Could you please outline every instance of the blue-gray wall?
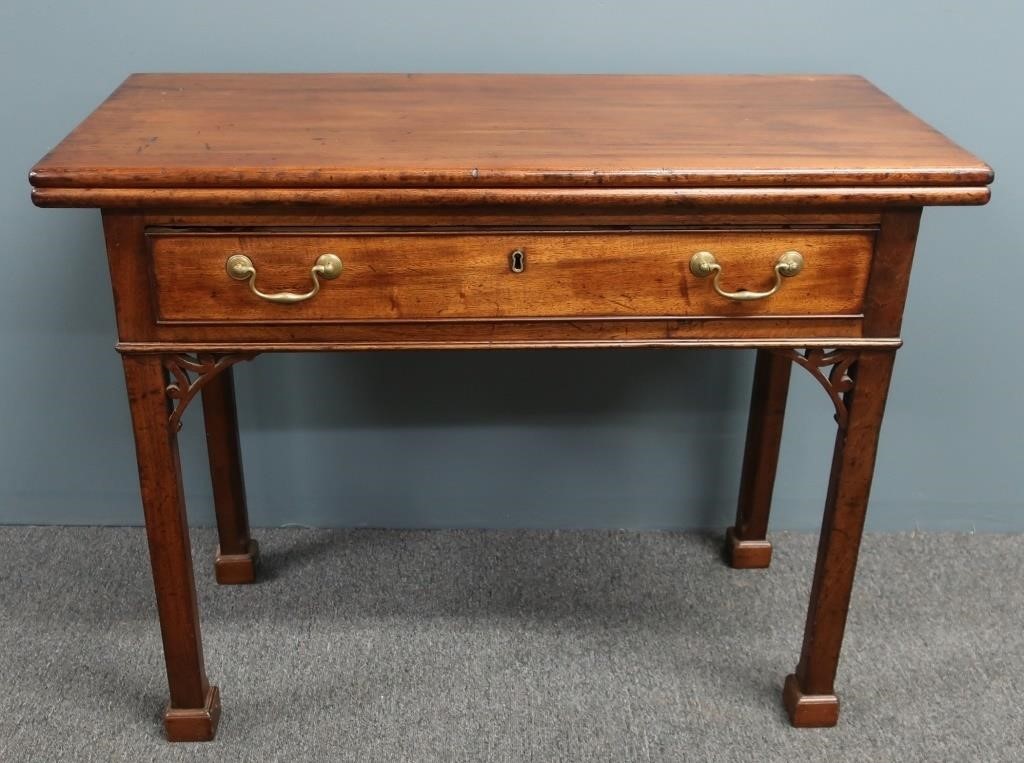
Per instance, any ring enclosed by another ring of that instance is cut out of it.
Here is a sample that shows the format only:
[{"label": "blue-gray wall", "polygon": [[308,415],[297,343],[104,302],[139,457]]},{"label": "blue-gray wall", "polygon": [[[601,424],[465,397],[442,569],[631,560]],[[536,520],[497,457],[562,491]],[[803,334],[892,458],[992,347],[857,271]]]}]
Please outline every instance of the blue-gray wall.
[{"label": "blue-gray wall", "polygon": [[[137,485],[98,212],[36,209],[30,204],[26,170],[131,71],[857,72],[865,75],[917,113],[990,162],[998,170],[993,203],[983,208],[936,208],[926,212],[877,474],[869,523],[875,529],[1024,530],[1021,293],[1024,276],[1024,166],[1020,28],[1024,27],[1024,4],[1017,2],[882,1],[837,3],[808,0],[685,2],[472,2],[204,1],[75,3],[14,0],[0,5],[0,263],[0,523],[139,523]],[[591,351],[264,356],[236,371],[252,517],[256,524],[475,526],[723,527],[730,521],[736,491],[752,360],[747,353],[639,351],[628,353]],[[796,371],[773,526],[806,530],[818,524],[832,439],[830,406],[808,375]],[[188,415],[181,447],[193,521],[209,523],[211,511],[198,408]]]}]

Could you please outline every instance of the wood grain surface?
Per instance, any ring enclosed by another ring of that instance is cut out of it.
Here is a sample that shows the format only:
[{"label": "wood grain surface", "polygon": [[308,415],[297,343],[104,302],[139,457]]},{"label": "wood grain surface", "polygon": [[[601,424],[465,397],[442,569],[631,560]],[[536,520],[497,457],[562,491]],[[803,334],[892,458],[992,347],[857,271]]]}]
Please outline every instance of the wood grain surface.
[{"label": "wood grain surface", "polygon": [[101,189],[305,188],[726,187],[872,187],[985,186],[993,177],[989,167],[894,102],[866,80],[855,76],[726,76],[363,74],[138,74],[130,76],[109,98],[31,171],[31,182],[38,187]]},{"label": "wood grain surface", "polygon": [[[667,316],[857,315],[861,309],[875,235],[872,230],[778,231],[593,232],[415,233],[316,234],[312,233],[158,233],[150,236],[159,320],[165,321],[241,322],[358,321]],[[338,279],[324,282],[317,296],[297,304],[276,304],[253,295],[246,283],[231,279],[225,271],[226,259],[237,252],[249,257],[256,269],[256,285],[261,291],[303,293],[311,289],[310,269],[322,253],[337,254],[344,267]],[[799,275],[784,279],[777,294],[755,301],[732,301],[714,292],[710,278],[696,278],[688,268],[692,254],[709,249],[722,265],[722,289],[763,291],[775,284],[774,266],[784,251],[798,250],[806,263]],[[523,273],[511,272],[510,254],[523,252]]]}]

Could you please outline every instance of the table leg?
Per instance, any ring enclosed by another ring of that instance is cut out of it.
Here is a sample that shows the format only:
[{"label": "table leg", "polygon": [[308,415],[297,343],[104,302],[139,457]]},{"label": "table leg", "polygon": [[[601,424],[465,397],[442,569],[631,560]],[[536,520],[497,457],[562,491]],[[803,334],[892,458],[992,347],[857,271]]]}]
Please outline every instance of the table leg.
[{"label": "table leg", "polygon": [[259,546],[250,536],[250,531],[241,461],[233,378],[233,369],[229,367],[212,376],[202,389],[201,395],[219,539],[219,544],[215,560],[215,573],[218,584],[242,584],[255,582]]},{"label": "table leg", "polygon": [[168,423],[171,407],[166,393],[167,377],[160,357],[156,355],[125,355],[123,359],[135,439],[142,499],[169,686],[170,700],[164,716],[167,737],[172,741],[204,741],[214,738],[220,712],[218,688],[210,685],[205,674],[188,526],[186,517],[175,428]]},{"label": "table leg", "polygon": [[726,554],[729,564],[734,568],[767,568],[771,562],[772,547],[766,536],[779,455],[792,361],[787,357],[762,349],[757,352],[739,497],[735,525],[726,531]]},{"label": "table leg", "polygon": [[784,703],[793,725],[803,727],[833,726],[838,720],[839,702],[834,692],[834,685],[876,455],[878,439],[894,358],[894,350],[863,350],[858,353],[850,372],[853,387],[842,396],[847,419],[837,435],[801,655],[795,673],[787,677],[784,690]]}]

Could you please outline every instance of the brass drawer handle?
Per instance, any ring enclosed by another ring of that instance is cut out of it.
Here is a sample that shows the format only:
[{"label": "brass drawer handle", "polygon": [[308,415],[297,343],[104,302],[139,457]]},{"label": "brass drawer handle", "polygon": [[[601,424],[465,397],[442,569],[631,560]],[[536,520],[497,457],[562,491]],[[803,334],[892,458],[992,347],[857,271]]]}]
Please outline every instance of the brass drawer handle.
[{"label": "brass drawer handle", "polygon": [[328,253],[320,255],[310,272],[313,283],[312,289],[306,293],[298,294],[289,292],[267,293],[262,292],[255,286],[256,270],[250,258],[241,254],[232,255],[226,260],[225,268],[228,275],[235,280],[247,280],[250,289],[254,295],[269,301],[282,304],[291,304],[307,300],[315,296],[320,291],[320,279],[332,280],[338,277],[342,270],[342,262],[338,256]]},{"label": "brass drawer handle", "polygon": [[773,295],[780,289],[783,278],[793,277],[800,273],[804,265],[804,259],[798,251],[788,251],[782,254],[774,267],[775,277],[775,284],[770,290],[761,292],[743,290],[735,292],[724,291],[721,287],[719,281],[723,269],[712,253],[708,251],[699,251],[691,258],[689,266],[692,273],[699,278],[704,278],[714,274],[712,285],[715,291],[721,296],[734,301],[751,301],[766,298]]}]

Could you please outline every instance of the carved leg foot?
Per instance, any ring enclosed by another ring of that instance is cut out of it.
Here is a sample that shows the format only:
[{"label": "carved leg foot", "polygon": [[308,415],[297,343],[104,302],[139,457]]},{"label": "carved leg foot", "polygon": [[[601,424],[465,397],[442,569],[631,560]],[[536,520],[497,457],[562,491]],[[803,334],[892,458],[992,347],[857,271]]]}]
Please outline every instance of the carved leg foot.
[{"label": "carved leg foot", "polygon": [[729,565],[735,569],[756,569],[769,568],[772,556],[772,544],[766,540],[742,540],[736,537],[735,528],[731,527],[726,530],[726,558]]},{"label": "carved leg foot", "polygon": [[219,584],[250,584],[255,582],[259,556],[259,550],[258,543],[254,540],[250,540],[244,553],[232,554],[224,553],[219,545],[214,563],[216,580]]},{"label": "carved leg foot", "polygon": [[839,700],[834,694],[820,695],[804,694],[801,690],[796,675],[790,674],[786,679],[783,694],[784,705],[792,725],[801,728],[830,727],[837,725],[839,713]]},{"label": "carved leg foot", "polygon": [[204,706],[200,708],[180,708],[168,707],[165,712],[164,721],[166,737],[170,742],[191,742],[212,741],[215,736],[220,716],[220,704],[219,691],[216,686],[209,686]]}]

